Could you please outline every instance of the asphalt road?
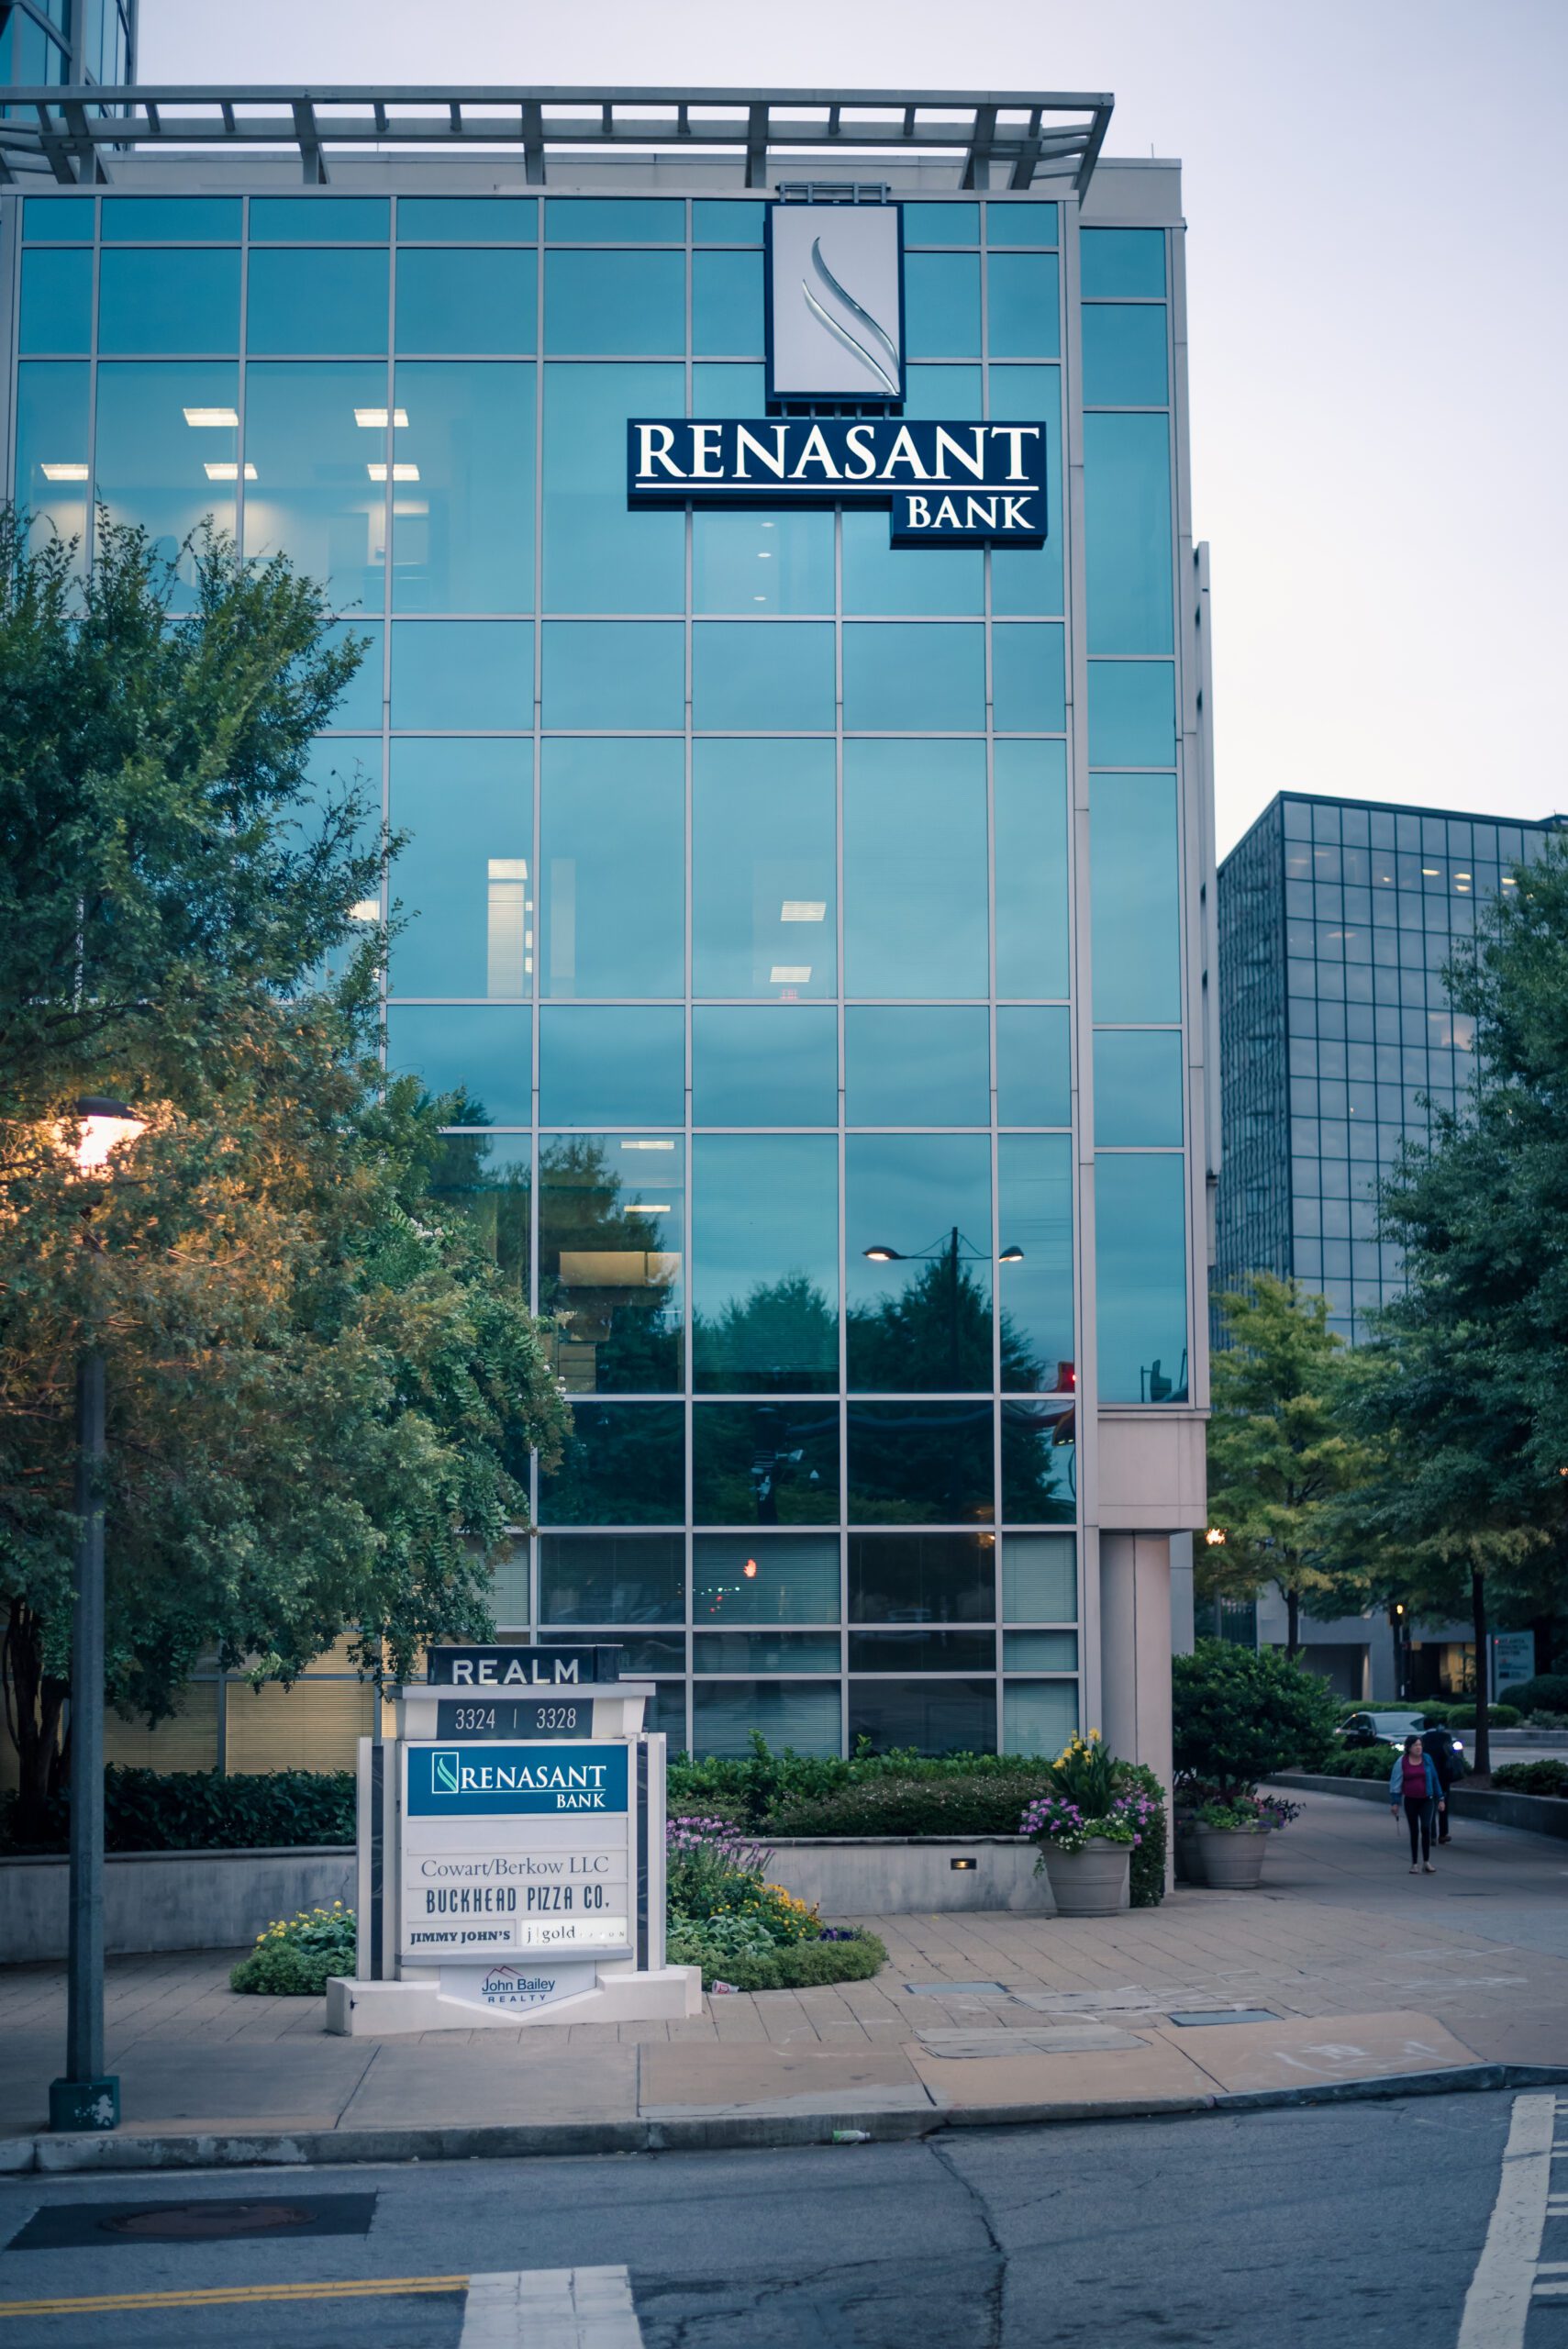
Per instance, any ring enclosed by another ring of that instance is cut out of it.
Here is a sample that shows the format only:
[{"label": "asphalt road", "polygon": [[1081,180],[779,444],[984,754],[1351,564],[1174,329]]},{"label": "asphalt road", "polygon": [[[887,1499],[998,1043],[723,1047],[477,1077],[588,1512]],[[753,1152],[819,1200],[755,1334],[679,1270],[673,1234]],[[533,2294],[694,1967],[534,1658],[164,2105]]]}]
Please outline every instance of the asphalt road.
[{"label": "asphalt road", "polygon": [[[951,2132],[925,2143],[742,2154],[4,2181],[0,2192],[0,2349],[460,2349],[467,2313],[461,2291],[345,2298],[325,2293],[211,2307],[191,2297],[215,2287],[305,2285],[617,2266],[628,2270],[636,2320],[581,2336],[584,2348],[679,2349],[1040,2349],[1089,2343],[1113,2349],[1282,2349],[1341,2340],[1364,2349],[1434,2349],[1458,2342],[1462,2311],[1496,2200],[1513,2098],[1468,2096],[1072,2128]],[[282,2202],[348,2225],[349,2232],[171,2242],[81,2225],[86,2205],[169,2206],[214,2200]],[[179,2293],[179,2306],[4,2316],[6,2305],[52,2298]],[[1488,2349],[1557,2349],[1568,2308],[1537,2301],[1523,2334],[1486,2333]],[[16,2235],[73,2227],[89,2242],[22,2248]],[[1568,2218],[1549,2220],[1543,2255],[1568,2258]],[[523,2325],[521,2349],[563,2337]],[[474,2319],[467,2342],[500,2340]]]}]

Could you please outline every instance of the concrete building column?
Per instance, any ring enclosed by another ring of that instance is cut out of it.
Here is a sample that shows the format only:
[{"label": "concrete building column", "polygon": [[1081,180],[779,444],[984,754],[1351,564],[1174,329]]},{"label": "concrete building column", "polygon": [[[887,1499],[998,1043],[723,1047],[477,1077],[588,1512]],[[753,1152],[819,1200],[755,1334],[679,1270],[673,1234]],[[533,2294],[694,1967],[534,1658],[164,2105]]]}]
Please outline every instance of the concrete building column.
[{"label": "concrete building column", "polygon": [[1172,1782],[1172,1542],[1170,1535],[1101,1531],[1100,1571],[1102,1706],[1099,1726],[1105,1742],[1120,1756],[1146,1765],[1157,1773],[1170,1796]]}]

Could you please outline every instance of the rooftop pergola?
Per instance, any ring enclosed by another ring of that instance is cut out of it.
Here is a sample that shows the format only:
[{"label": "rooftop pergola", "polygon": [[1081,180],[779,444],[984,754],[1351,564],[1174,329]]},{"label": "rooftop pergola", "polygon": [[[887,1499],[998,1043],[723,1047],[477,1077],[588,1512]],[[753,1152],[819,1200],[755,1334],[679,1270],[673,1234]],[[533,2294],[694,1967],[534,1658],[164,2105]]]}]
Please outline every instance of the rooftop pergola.
[{"label": "rooftop pergola", "polygon": [[340,155],[389,156],[519,150],[527,184],[546,185],[550,159],[688,153],[733,157],[739,185],[766,187],[770,170],[816,168],[841,156],[860,176],[868,163],[951,160],[956,187],[1004,186],[1018,193],[1047,181],[1084,195],[1101,150],[1115,101],[1106,93],[770,91],[490,87],[139,86],[17,88],[5,93],[10,112],[0,123],[0,181],[77,185],[112,183],[117,157],[215,150],[295,152],[306,185],[328,184],[330,161]]}]

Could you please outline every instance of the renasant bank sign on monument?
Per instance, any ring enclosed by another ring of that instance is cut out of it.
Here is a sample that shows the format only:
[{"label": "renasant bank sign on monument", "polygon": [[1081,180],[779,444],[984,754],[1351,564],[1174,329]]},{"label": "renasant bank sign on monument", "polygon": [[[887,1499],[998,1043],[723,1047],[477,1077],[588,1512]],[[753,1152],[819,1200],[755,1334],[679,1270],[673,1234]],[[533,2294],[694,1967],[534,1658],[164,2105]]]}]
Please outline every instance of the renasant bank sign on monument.
[{"label": "renasant bank sign on monument", "polygon": [[[628,427],[628,502],[636,506],[879,507],[891,510],[891,543],[1038,546],[1048,533],[1044,422],[935,421],[836,414],[755,419],[629,419]],[[905,399],[902,213],[896,204],[775,203],[767,214],[767,390],[770,406],[836,409],[899,405]]]}]

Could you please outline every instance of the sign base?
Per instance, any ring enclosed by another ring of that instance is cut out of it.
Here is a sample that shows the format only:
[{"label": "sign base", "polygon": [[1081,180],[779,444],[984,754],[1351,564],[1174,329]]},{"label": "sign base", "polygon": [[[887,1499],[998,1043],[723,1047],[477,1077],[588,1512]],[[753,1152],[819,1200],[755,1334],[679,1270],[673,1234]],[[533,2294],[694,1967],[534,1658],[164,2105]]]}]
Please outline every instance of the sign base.
[{"label": "sign base", "polygon": [[[443,2030],[535,2027],[586,2022],[605,2023],[695,2018],[702,2012],[701,1968],[673,1965],[640,1974],[604,1965],[531,1964],[524,1958],[493,1968],[461,1969],[473,1977],[469,1996],[453,1996],[455,1967],[393,1982],[335,1977],[327,1986],[327,2031],[335,2035],[378,2038]],[[542,1985],[534,2004],[520,2002],[533,1994],[525,1988],[515,1998],[484,1996],[485,1976],[506,1973]],[[543,1987],[581,1974],[586,1987]]]}]

